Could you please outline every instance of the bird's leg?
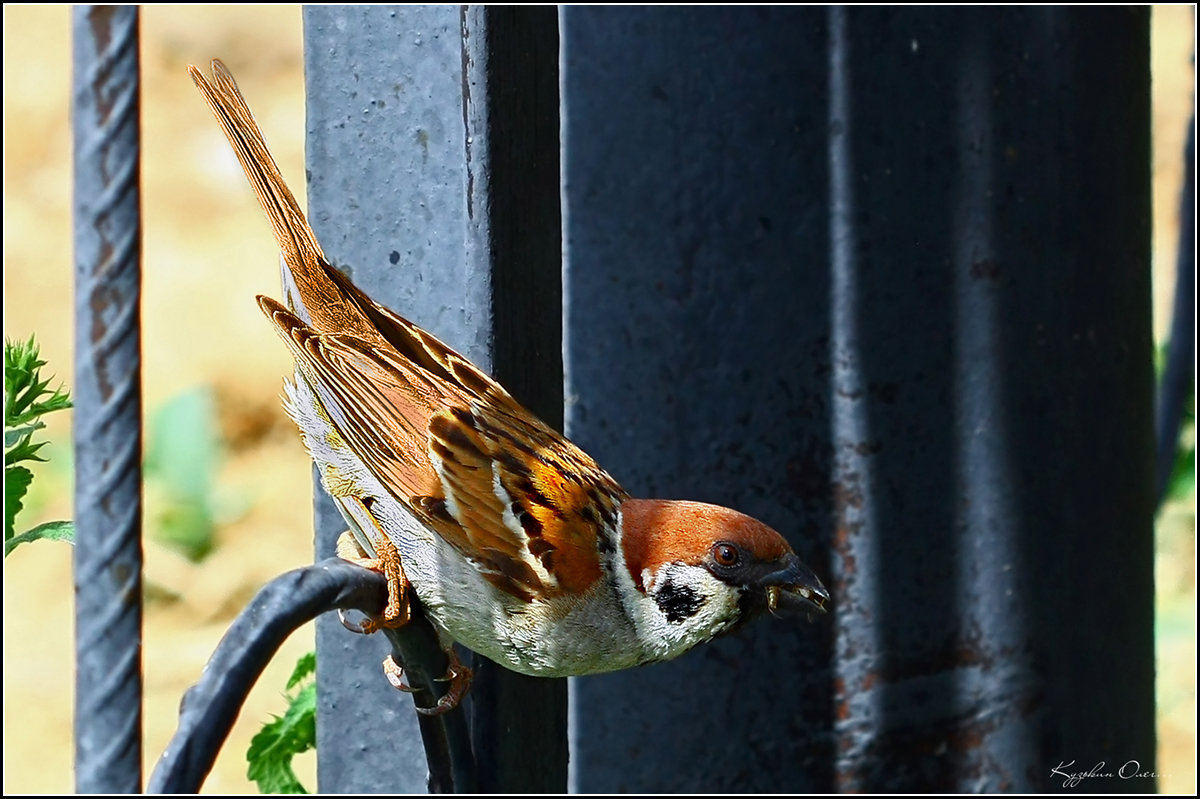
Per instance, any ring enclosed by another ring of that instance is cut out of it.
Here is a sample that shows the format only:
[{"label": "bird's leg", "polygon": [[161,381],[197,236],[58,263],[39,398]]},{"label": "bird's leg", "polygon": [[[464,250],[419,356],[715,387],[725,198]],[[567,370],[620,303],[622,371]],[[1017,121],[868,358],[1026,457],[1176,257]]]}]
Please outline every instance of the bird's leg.
[{"label": "bird's leg", "polygon": [[371,633],[385,627],[398,628],[408,623],[411,617],[411,605],[407,594],[411,587],[404,573],[399,552],[362,501],[356,497],[339,497],[338,500],[354,525],[370,543],[375,552],[375,557],[370,557],[351,530],[344,532],[337,541],[336,554],[340,557],[363,567],[383,574],[387,580],[388,598],[383,613],[377,618],[369,618],[359,626],[362,633]]},{"label": "bird's leg", "polygon": [[[418,713],[431,716],[441,715],[457,707],[469,689],[473,676],[473,672],[462,663],[451,645],[446,651],[448,662],[446,674],[435,681],[451,683],[448,690],[432,708],[415,707]],[[413,688],[404,681],[403,669],[390,654],[383,662],[383,671],[390,684],[397,689],[409,693],[413,693],[420,689]]]}]

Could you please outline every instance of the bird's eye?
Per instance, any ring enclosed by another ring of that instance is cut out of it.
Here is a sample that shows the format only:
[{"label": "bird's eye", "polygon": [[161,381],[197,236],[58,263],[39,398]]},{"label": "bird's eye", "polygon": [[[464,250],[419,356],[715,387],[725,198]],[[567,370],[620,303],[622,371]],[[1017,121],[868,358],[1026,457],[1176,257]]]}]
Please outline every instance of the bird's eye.
[{"label": "bird's eye", "polygon": [[719,542],[712,547],[712,554],[715,562],[719,565],[725,567],[732,567],[737,565],[740,560],[740,555],[737,547],[729,543],[723,542]]}]

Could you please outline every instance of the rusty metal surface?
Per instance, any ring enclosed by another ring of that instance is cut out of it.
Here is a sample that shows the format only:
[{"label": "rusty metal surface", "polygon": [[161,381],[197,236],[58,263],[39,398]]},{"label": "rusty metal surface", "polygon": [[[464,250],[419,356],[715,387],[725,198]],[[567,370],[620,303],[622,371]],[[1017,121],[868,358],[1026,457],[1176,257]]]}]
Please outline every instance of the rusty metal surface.
[{"label": "rusty metal surface", "polygon": [[74,76],[73,80],[76,347],[74,380],[75,498],[76,545],[74,555],[76,601],[76,788],[83,793],[138,792],[141,787],[141,530],[140,253],[138,8],[83,5],[73,10]]},{"label": "rusty metal surface", "polygon": [[[834,280],[831,400],[835,419],[835,548],[841,560],[836,713],[839,746],[836,787],[845,790],[1035,791],[1062,787],[1051,771],[1061,763],[1153,761],[1152,522],[1151,498],[1147,14],[1131,10],[832,11],[829,37]],[[1146,779],[1089,782],[1091,790],[1149,790]]]},{"label": "rusty metal surface", "polygon": [[[581,791],[1027,791],[1063,789],[1058,764],[1154,767],[1153,490],[1149,264],[1148,11],[1143,8],[564,9],[563,13],[567,431],[633,492],[729,502],[783,530],[831,586],[832,630],[759,626],[658,667],[577,681],[572,695],[574,787]],[[1153,791],[1152,778],[1088,780],[1088,790]]]}]

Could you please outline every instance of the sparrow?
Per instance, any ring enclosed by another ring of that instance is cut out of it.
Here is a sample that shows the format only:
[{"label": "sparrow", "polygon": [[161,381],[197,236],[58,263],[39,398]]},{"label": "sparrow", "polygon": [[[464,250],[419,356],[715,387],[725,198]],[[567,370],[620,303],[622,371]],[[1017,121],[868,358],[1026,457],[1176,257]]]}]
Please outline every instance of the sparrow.
[{"label": "sparrow", "polygon": [[[432,712],[444,712],[459,703],[471,674],[453,656],[453,641],[523,675],[558,677],[603,673],[673,658],[764,613],[797,610],[812,615],[825,612],[831,595],[778,531],[736,510],[695,501],[633,498],[588,455],[527,410],[493,379],[431,334],[376,302],[331,266],[271,155],[252,113],[225,65],[214,59],[210,79],[192,65],[188,71],[222,127],[272,227],[281,252],[284,303],[259,295],[257,302],[295,358],[295,377],[285,384],[285,406],[350,530],[339,540],[338,553],[388,577],[389,599],[381,617],[367,622],[367,631],[408,621],[414,592],[451,658],[451,689]],[[392,683],[404,689],[398,665],[384,663]]]}]

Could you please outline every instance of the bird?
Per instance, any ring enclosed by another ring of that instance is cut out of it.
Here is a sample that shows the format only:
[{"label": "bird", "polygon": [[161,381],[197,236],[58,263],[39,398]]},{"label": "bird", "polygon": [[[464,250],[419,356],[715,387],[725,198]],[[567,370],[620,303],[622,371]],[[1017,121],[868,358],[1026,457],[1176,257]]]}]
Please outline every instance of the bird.
[{"label": "bird", "polygon": [[[452,654],[455,642],[513,671],[532,676],[559,677],[604,673],[671,659],[760,615],[796,611],[811,618],[827,611],[831,594],[778,531],[737,510],[697,501],[633,498],[587,454],[520,404],[504,387],[426,330],[376,302],[330,264],[266,145],[255,118],[226,65],[213,59],[210,78],[193,65],[188,72],[222,127],[270,223],[281,252],[284,303],[259,295],[256,301],[295,358],[295,373],[285,384],[284,405],[349,528],[338,543],[337,553],[387,576],[388,604],[363,630],[402,625],[411,617],[414,593],[449,657],[450,689],[428,713],[443,713],[457,705],[469,687],[470,671]],[[385,671],[395,686],[406,689],[399,664],[385,662]]]}]

